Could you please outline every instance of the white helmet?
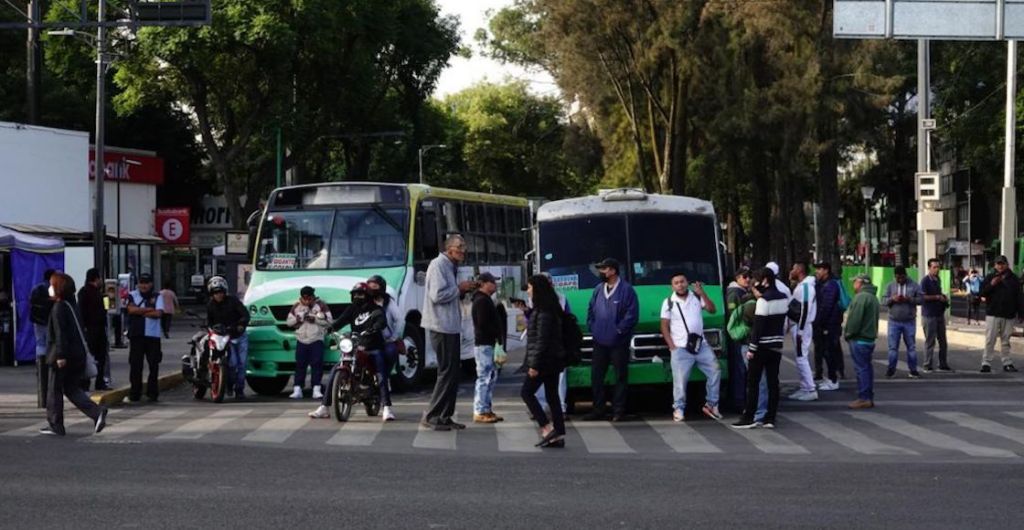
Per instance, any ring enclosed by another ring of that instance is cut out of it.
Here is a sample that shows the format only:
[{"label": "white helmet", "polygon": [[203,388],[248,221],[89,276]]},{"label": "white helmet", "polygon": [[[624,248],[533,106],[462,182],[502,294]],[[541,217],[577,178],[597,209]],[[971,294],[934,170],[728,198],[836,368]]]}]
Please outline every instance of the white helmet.
[{"label": "white helmet", "polygon": [[212,295],[219,291],[222,292],[227,293],[228,289],[228,284],[225,278],[218,276],[213,276],[209,281],[207,285],[208,293]]}]

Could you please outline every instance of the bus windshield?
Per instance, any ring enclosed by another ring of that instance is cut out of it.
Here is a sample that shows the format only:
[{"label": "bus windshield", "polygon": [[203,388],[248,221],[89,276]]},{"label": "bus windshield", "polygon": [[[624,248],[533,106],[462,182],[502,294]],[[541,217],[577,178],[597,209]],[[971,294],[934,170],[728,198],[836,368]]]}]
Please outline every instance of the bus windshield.
[{"label": "bus windshield", "polygon": [[404,208],[390,206],[384,207],[374,204],[335,209],[295,211],[268,213],[264,218],[256,265],[258,270],[339,269],[373,268],[403,265],[406,261],[408,211]]},{"label": "bus windshield", "polygon": [[626,215],[606,215],[542,222],[539,227],[540,259],[541,270],[551,275],[557,289],[590,289],[600,283],[593,265],[606,257],[618,259],[623,265],[622,276],[635,285],[669,285],[673,273],[684,272],[690,281],[699,281],[712,285],[720,284],[714,221],[712,217],[700,215],[657,213],[637,213]]}]

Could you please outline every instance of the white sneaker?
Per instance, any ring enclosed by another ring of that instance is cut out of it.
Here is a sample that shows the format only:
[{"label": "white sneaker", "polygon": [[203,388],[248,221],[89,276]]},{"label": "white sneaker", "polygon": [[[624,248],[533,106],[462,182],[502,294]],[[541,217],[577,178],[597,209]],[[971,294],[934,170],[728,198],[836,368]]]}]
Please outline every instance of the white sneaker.
[{"label": "white sneaker", "polygon": [[799,401],[814,401],[818,400],[818,395],[817,391],[800,391],[790,398]]},{"label": "white sneaker", "polygon": [[301,386],[297,386],[292,387],[294,388],[293,392],[289,397],[292,399],[302,399],[303,397],[303,390]]},{"label": "white sneaker", "polygon": [[325,405],[320,405],[316,410],[308,413],[309,417],[317,419],[329,418],[330,414],[328,409]]},{"label": "white sneaker", "polygon": [[313,386],[312,399],[317,400],[319,400],[323,398],[322,387],[319,385]]},{"label": "white sneaker", "polygon": [[818,385],[818,391],[830,391],[839,390],[840,386],[838,381],[834,382],[826,379]]},{"label": "white sneaker", "polygon": [[685,419],[683,411],[676,408],[673,412],[673,421],[676,422],[681,422],[685,421]]},{"label": "white sneaker", "polygon": [[795,400],[797,399],[804,394],[804,391],[799,389],[788,396],[787,397],[788,399]]},{"label": "white sneaker", "polygon": [[382,421],[387,422],[396,420],[394,415],[390,406],[384,406],[382,410]]}]

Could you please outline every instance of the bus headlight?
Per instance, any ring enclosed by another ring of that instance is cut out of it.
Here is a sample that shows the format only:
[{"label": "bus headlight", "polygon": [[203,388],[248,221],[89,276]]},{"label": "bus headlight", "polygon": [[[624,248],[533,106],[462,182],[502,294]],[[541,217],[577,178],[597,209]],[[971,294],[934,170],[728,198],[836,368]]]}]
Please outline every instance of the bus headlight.
[{"label": "bus headlight", "polygon": [[266,306],[261,306],[259,309],[259,313],[262,315],[267,315],[269,312],[269,308]]},{"label": "bus headlight", "polygon": [[721,349],[722,343],[721,330],[717,329],[709,329],[705,330],[704,337],[706,342],[712,349],[717,350]]},{"label": "bus headlight", "polygon": [[258,309],[256,305],[251,305],[249,308],[250,314],[252,315],[256,315],[258,311]]}]

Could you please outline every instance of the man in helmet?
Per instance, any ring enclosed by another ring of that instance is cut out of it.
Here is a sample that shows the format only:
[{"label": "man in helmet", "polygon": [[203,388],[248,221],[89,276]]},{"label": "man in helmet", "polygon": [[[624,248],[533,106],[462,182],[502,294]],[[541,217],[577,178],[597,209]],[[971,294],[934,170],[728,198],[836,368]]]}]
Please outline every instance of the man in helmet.
[{"label": "man in helmet", "polygon": [[248,340],[245,331],[250,320],[250,316],[244,305],[237,297],[228,295],[228,285],[226,280],[219,276],[213,276],[208,283],[208,291],[210,299],[207,305],[207,327],[222,326],[230,333],[232,347],[229,350],[229,362],[234,371],[234,395],[237,400],[245,399],[244,390],[248,348]]},{"label": "man in helmet", "polygon": [[[399,354],[405,354],[404,331],[405,320],[400,309],[395,301],[387,292],[387,282],[381,275],[373,275],[367,281],[369,298],[382,308],[387,319],[387,326],[383,332],[384,345],[382,352],[385,371],[381,372],[390,376],[392,370],[397,362]],[[384,415],[385,419],[391,414],[390,405]]]},{"label": "man in helmet", "polygon": [[[375,362],[380,383],[380,396],[382,407],[382,421],[391,421],[395,419],[391,410],[390,389],[382,352],[384,345],[383,331],[387,328],[387,318],[383,309],[369,296],[369,288],[365,282],[355,284],[350,292],[351,303],[339,318],[332,322],[329,329],[339,330],[347,326],[351,328],[353,339]],[[340,367],[340,363],[333,369],[319,407],[307,415],[314,418],[329,418],[329,409],[333,398],[331,389]]]}]

